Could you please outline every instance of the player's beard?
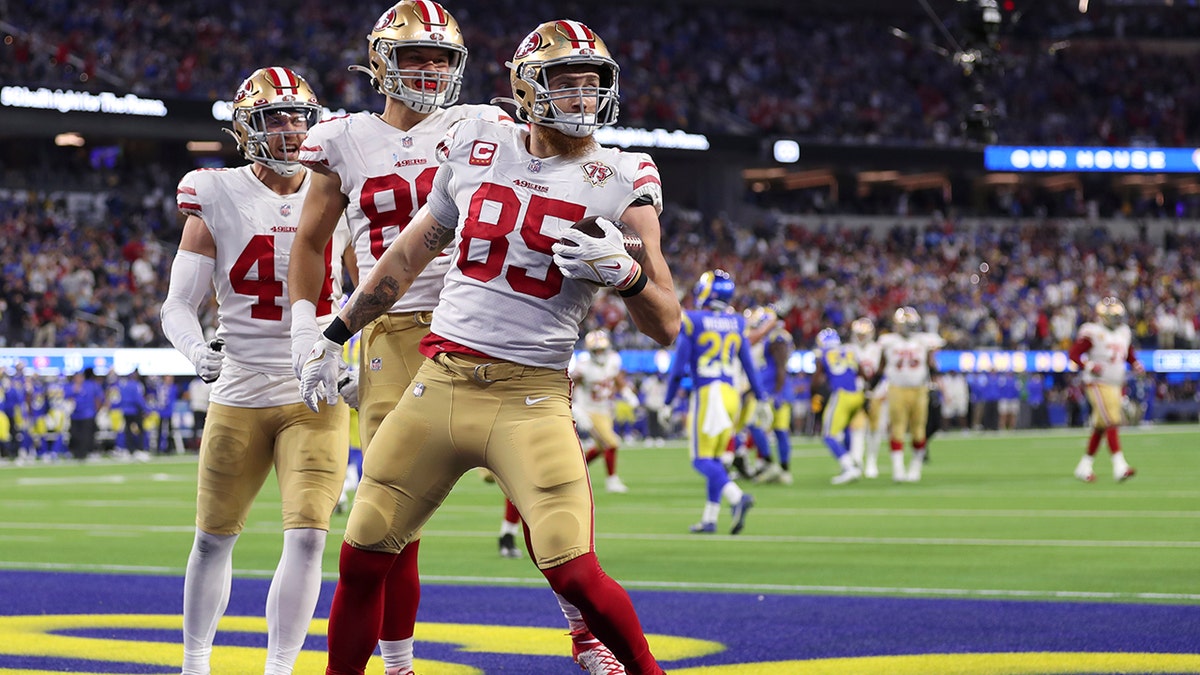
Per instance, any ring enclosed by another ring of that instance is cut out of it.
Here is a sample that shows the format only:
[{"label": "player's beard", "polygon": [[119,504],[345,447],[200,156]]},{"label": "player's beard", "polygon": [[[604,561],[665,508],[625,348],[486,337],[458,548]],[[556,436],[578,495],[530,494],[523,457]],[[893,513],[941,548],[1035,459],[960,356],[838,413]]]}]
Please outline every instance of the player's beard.
[{"label": "player's beard", "polygon": [[591,135],[584,137],[573,137],[565,134],[553,128],[540,125],[532,125],[533,133],[538,135],[539,141],[552,152],[553,156],[560,156],[566,159],[580,158],[599,146]]}]

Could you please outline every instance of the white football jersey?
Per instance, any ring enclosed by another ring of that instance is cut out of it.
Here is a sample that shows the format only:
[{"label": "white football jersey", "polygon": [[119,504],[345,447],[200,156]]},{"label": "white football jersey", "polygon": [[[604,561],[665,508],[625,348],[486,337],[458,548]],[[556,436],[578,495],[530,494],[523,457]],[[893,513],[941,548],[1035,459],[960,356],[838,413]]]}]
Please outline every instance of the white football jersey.
[{"label": "white football jersey", "polygon": [[[243,407],[265,407],[300,402],[298,386],[293,371],[290,352],[291,304],[287,294],[287,273],[289,257],[300,214],[310,182],[307,175],[298,192],[281,196],[264,185],[253,173],[252,164],[233,169],[199,169],[185,175],[177,188],[177,206],[182,213],[203,219],[217,246],[213,283],[218,304],[218,327],[216,335],[225,340],[226,361],[220,377],[213,385],[211,401]],[[341,253],[349,245],[349,230],[343,219],[326,250],[326,279],[316,310],[322,324],[332,319],[342,274]]]},{"label": "white football jersey", "polygon": [[577,383],[572,395],[573,406],[579,411],[585,413],[605,413],[612,415],[615,407],[614,403],[617,393],[617,379],[622,370],[622,360],[620,354],[610,349],[598,358],[591,354],[583,354],[572,362],[569,375]]},{"label": "white football jersey", "polygon": [[644,197],[661,212],[661,186],[656,165],[648,155],[599,147],[584,156],[570,159],[533,157],[525,148],[529,131],[479,120],[466,120],[455,126],[438,151],[443,163],[428,201],[434,216],[443,224],[457,223],[453,259],[431,328],[434,334],[493,357],[527,365],[562,369],[568,366],[580,325],[599,287],[586,281],[566,279],[552,261],[552,246],[571,225],[589,214],[617,220],[634,201]]},{"label": "white football jersey", "polygon": [[934,334],[919,332],[906,337],[896,333],[889,333],[881,336],[878,340],[879,347],[886,358],[885,375],[891,386],[902,386],[911,387],[927,385],[930,381],[929,368],[929,354],[944,345],[944,341]]},{"label": "white football jersey", "polygon": [[[437,110],[406,132],[392,126],[374,113],[360,112],[323,121],[310,130],[300,152],[300,161],[307,165],[319,164],[340,176],[342,192],[349,199],[345,213],[350,222],[360,280],[366,278],[384,252],[427,199],[438,165],[434,151],[451,126],[463,119],[476,118],[512,123],[511,117],[500,108],[488,105],[457,105]],[[452,256],[448,248],[418,276],[410,290],[397,300],[389,312],[429,311],[435,307]]]},{"label": "white football jersey", "polygon": [[[867,382],[874,374],[878,372],[881,360],[882,350],[878,341],[871,341],[864,344],[852,343],[856,347],[860,371]],[[867,393],[872,398],[879,398],[886,395],[887,381],[884,377],[875,388]]]},{"label": "white football jersey", "polygon": [[[1082,378],[1085,383],[1099,383],[1120,386],[1124,385],[1127,367],[1127,357],[1132,341],[1131,329],[1126,325],[1121,325],[1113,330],[1098,323],[1088,322],[1080,326],[1078,339],[1088,338],[1091,342],[1091,347],[1086,353],[1087,357]],[[1100,374],[1093,374],[1090,367],[1098,363],[1102,366]]]}]

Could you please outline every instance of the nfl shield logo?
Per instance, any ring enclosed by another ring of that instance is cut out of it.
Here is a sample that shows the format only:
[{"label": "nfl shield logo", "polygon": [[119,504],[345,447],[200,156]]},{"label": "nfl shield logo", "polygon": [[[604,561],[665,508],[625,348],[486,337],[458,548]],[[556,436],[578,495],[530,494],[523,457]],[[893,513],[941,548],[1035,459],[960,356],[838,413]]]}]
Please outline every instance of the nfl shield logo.
[{"label": "nfl shield logo", "polygon": [[402,146],[405,148],[412,148],[413,146],[414,140],[411,136],[402,138]]},{"label": "nfl shield logo", "polygon": [[530,160],[527,168],[529,172],[535,173],[539,173],[542,168],[542,161],[538,158],[534,158]]},{"label": "nfl shield logo", "polygon": [[426,386],[422,383],[417,383],[413,389],[413,393],[414,397],[422,397]]},{"label": "nfl shield logo", "polygon": [[371,371],[379,372],[382,368],[382,361],[380,357],[375,357],[370,360],[369,367]]},{"label": "nfl shield logo", "polygon": [[280,215],[284,217],[290,216],[291,210],[291,204],[283,204],[280,208]]}]

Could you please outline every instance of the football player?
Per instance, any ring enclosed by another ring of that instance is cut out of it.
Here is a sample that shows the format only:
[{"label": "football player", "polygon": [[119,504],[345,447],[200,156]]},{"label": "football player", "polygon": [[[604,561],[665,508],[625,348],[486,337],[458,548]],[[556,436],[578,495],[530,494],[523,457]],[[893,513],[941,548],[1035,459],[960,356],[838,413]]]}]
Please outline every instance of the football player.
[{"label": "football player", "polygon": [[[752,346],[752,354],[759,373],[759,380],[769,398],[757,402],[754,418],[747,428],[754,441],[762,465],[753,477],[756,482],[780,482],[790,486],[793,480],[790,471],[790,431],[792,419],[791,405],[786,389],[788,375],[787,362],[794,350],[794,343],[790,333],[779,319],[775,310],[767,306],[759,306],[747,311],[747,330]],[[776,461],[771,463],[770,440],[766,434],[770,430],[776,447]],[[766,328],[761,340],[755,341],[755,333]]]},{"label": "football player", "polygon": [[857,481],[862,475],[861,470],[848,450],[843,440],[849,423],[864,407],[865,397],[860,376],[856,349],[849,345],[843,345],[839,335],[834,328],[825,328],[818,332],[816,339],[816,368],[813,378],[813,387],[827,389],[829,396],[822,413],[822,432],[823,440],[841,467],[841,472],[830,480],[834,486]]},{"label": "football player", "polygon": [[[277,347],[288,339],[291,323],[285,254],[290,247],[311,176],[298,162],[301,141],[323,112],[307,81],[285,67],[255,70],[240,86],[233,101],[233,136],[249,165],[234,169],[192,171],[180,181],[177,194],[178,209],[187,216],[162,310],[163,334],[192,362],[199,377],[214,382],[200,446],[196,532],[185,575],[183,621],[184,651],[183,674],[207,675],[214,635],[229,600],[232,552],[256,496],[274,467],[282,496],[283,550],[266,601],[268,627],[266,673],[290,673],[303,644],[320,592],[322,559],[330,518],[341,489],[348,453],[348,407],[332,398],[311,411],[301,401],[288,356]],[[349,233],[344,226],[323,250],[322,263],[312,274],[319,290],[313,319],[329,322]],[[218,342],[207,341],[199,321],[199,309],[213,286],[218,300]]]},{"label": "football player", "polygon": [[607,473],[605,487],[608,492],[625,493],[628,489],[616,472],[616,454],[620,440],[614,429],[614,403],[617,395],[628,396],[629,392],[622,369],[621,355],[612,349],[610,336],[605,330],[599,329],[588,332],[584,340],[586,354],[571,361],[569,374],[576,388],[572,396],[572,411],[578,430],[589,437],[584,444],[593,446],[586,451],[585,459],[589,464],[603,453]]},{"label": "football player", "polygon": [[734,281],[725,270],[717,269],[703,273],[693,289],[696,308],[683,314],[679,338],[668,377],[666,401],[673,402],[686,375],[693,381],[688,414],[690,452],[693,468],[706,479],[707,497],[700,522],[690,527],[693,534],[715,533],[722,499],[730,503],[732,519],[731,534],[742,532],[748,510],[754,505],[754,499],[731,480],[720,459],[731,438],[742,404],[734,379],[740,366],[744,372],[754,399],[760,401],[766,399],[753,362],[743,314],[727,311],[735,289]]},{"label": "football player", "polygon": [[[602,572],[594,551],[592,499],[586,466],[570,413],[570,381],[565,372],[582,322],[600,285],[618,290],[638,328],[661,344],[671,344],[677,332],[680,310],[659,241],[660,181],[650,156],[602,148],[593,140],[594,131],[617,120],[619,69],[600,37],[576,20],[543,23],[522,42],[509,65],[519,120],[530,123],[529,131],[481,118],[463,119],[450,130],[436,152],[440,161],[426,207],[410,220],[335,321],[314,344],[302,370],[301,389],[312,403],[336,395],[336,357],[342,341],[421,289],[419,273],[431,264],[448,266],[428,335],[420,343],[424,360],[406,391],[376,431],[365,454],[364,476],[351,511],[341,555],[341,575],[330,624],[330,674],[361,673],[374,644],[334,639],[350,631],[372,636],[378,631],[382,602],[375,590],[461,475],[478,465],[488,468],[525,519],[532,557],[555,591],[579,609],[580,618],[569,617],[574,630],[588,626],[632,673],[660,673],[626,592]],[[640,265],[625,250],[622,233],[612,221],[619,218],[643,239],[646,258]],[[600,239],[568,228],[589,214],[599,216]],[[451,243],[454,253],[437,261]]]},{"label": "football player", "polygon": [[[443,6],[430,0],[402,0],[383,13],[367,37],[369,67],[352,66],[370,76],[374,88],[385,97],[383,113],[361,112],[328,120],[313,129],[301,149],[300,159],[314,174],[293,249],[289,280],[293,290],[292,354],[296,375],[321,331],[312,317],[318,290],[312,271],[322,265],[324,247],[343,213],[351,223],[358,271],[364,279],[427,199],[439,164],[434,151],[449,129],[462,120],[474,118],[513,126],[513,118],[497,106],[457,104],[468,54],[458,22]],[[412,288],[362,331],[357,368],[339,378],[340,386],[357,397],[361,448],[366,449],[381,423],[407,388],[424,358],[417,347],[427,334],[454,248],[446,248],[415,278]],[[389,675],[407,673],[412,668],[414,627],[419,600],[419,532],[390,570],[382,590],[384,619],[378,643]],[[611,654],[578,655],[593,650],[608,651],[586,631],[572,632],[573,654],[589,663],[611,660]],[[520,557],[514,536],[504,536],[519,522],[508,517],[515,510],[507,508],[500,546],[503,557]],[[370,637],[357,631],[331,634],[330,641],[366,641]],[[333,613],[340,613],[345,603],[340,589],[335,595]],[[565,615],[574,616],[577,611],[558,598]]]},{"label": "football player", "polygon": [[1121,482],[1135,476],[1135,469],[1128,464],[1120,447],[1118,429],[1122,422],[1121,389],[1125,381],[1127,368],[1138,374],[1145,372],[1133,349],[1131,331],[1126,322],[1126,312],[1121,300],[1109,295],[1095,304],[1096,321],[1082,324],[1069,353],[1070,359],[1082,373],[1085,392],[1092,410],[1091,417],[1092,431],[1085,452],[1074,472],[1075,478],[1090,483],[1096,481],[1093,468],[1094,458],[1103,438],[1107,440],[1111,456],[1114,480]]},{"label": "football player", "polygon": [[[892,319],[894,331],[878,338],[881,352],[880,369],[869,383],[872,388],[885,376],[888,382],[887,400],[890,423],[890,442],[894,482],[918,482],[921,478],[927,443],[927,425],[929,413],[929,384],[936,369],[935,353],[945,342],[934,334],[919,331],[921,317],[915,308],[907,306],[896,309]],[[909,468],[905,470],[904,445],[905,437],[911,437],[913,453]]]},{"label": "football player", "polygon": [[[884,378],[872,388],[866,388],[864,410],[858,414],[858,420],[852,420],[850,435],[850,451],[853,458],[863,471],[863,476],[870,479],[878,477],[878,452],[888,428],[887,402],[887,382]],[[882,351],[875,339],[875,328],[871,318],[861,317],[851,323],[851,344],[855,347],[860,371],[865,383],[871,382],[879,369]]]}]

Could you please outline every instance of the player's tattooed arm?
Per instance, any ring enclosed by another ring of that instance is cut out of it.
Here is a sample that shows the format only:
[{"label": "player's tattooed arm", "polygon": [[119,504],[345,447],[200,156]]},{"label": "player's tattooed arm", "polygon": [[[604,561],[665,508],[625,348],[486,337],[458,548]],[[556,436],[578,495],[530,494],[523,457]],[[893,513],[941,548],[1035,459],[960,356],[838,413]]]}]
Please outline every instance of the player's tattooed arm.
[{"label": "player's tattooed arm", "polygon": [[348,329],[353,333],[359,331],[374,319],[384,314],[395,302],[400,296],[402,291],[400,283],[393,276],[383,276],[374,287],[360,294],[356,293],[352,298],[349,314],[344,319]]},{"label": "player's tattooed arm", "polygon": [[448,228],[435,221],[433,225],[425,233],[424,240],[427,250],[440,252],[454,240],[455,228]]}]

